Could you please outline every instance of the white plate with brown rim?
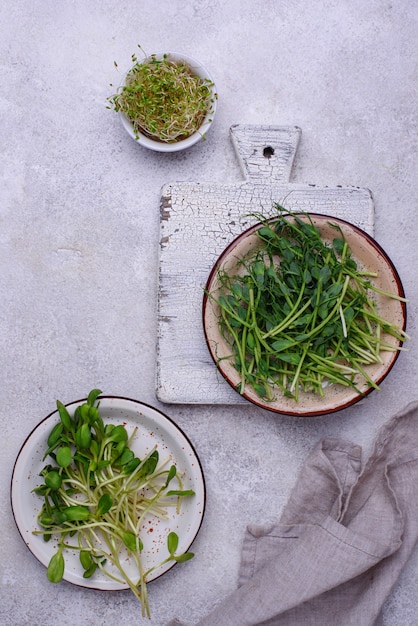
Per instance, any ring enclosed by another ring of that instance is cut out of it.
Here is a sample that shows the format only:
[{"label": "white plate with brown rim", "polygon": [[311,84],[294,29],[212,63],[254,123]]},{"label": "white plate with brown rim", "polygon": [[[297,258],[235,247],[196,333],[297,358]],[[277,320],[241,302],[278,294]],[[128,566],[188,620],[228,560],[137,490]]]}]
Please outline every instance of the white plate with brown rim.
[{"label": "white plate with brown rim", "polygon": [[[165,520],[151,515],[144,519],[141,539],[144,545],[141,558],[145,570],[159,564],[168,555],[167,536],[172,530],[179,536],[178,554],[185,552],[190,548],[201,526],[205,509],[205,483],[201,465],[195,450],[187,435],[166,415],[151,406],[129,398],[113,396],[99,396],[101,416],[105,423],[123,424],[130,435],[135,428],[138,428],[130,446],[136,456],[144,456],[156,446],[161,458],[166,456],[183,476],[183,489],[193,489],[195,495],[183,499],[180,511],[173,507]],[[53,539],[46,543],[40,535],[34,535],[32,531],[39,530],[37,518],[43,502],[41,497],[32,492],[42,481],[39,474],[47,462],[43,457],[47,447],[47,438],[54,425],[59,421],[58,411],[54,411],[41,421],[28,436],[21,448],[14,465],[11,484],[11,505],[16,524],[22,539],[33,554],[46,568],[57,547],[57,541]],[[69,550],[65,554],[66,565],[63,579],[78,586],[104,590],[115,590],[128,588],[124,583],[113,580],[98,570],[92,578],[83,578],[83,570],[77,552]],[[147,579],[147,583],[159,577],[175,565],[173,560],[154,570]],[[66,405],[70,414],[87,400],[83,399]],[[136,566],[127,559],[125,565],[127,574],[136,575]]]}]

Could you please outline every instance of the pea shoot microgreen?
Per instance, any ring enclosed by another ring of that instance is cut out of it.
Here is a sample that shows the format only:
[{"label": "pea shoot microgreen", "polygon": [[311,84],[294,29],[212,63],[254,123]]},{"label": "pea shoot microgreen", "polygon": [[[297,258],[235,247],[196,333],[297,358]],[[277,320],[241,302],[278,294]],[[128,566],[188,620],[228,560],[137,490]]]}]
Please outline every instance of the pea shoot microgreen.
[{"label": "pea shoot microgreen", "polygon": [[[374,274],[358,266],[338,224],[329,222],[336,235],[331,244],[323,241],[320,231],[307,215],[294,215],[290,218],[285,209],[276,204],[277,216],[270,220],[262,215],[254,215],[262,222],[257,234],[261,245],[246,257],[238,261],[238,271],[232,275],[220,268],[217,277],[219,287],[216,292],[207,294],[219,305],[219,329],[231,348],[231,354],[227,356],[241,375],[237,390],[243,394],[248,383],[261,399],[273,401],[279,393],[298,401],[301,390],[323,396],[325,386],[335,384],[353,388],[360,393],[358,381],[364,381],[369,388],[379,388],[366,369],[369,364],[382,363],[381,354],[385,351],[401,350],[403,342],[409,338],[404,330],[382,318],[373,293],[406,302],[405,298],[394,293],[385,293],[373,284]],[[395,337],[397,345],[388,341],[388,336]]]},{"label": "pea shoot microgreen", "polygon": [[[168,508],[175,507],[179,512],[182,498],[194,496],[193,490],[183,488],[182,479],[175,464],[169,465],[171,459],[161,460],[156,446],[140,459],[133,452],[131,445],[137,429],[129,434],[125,426],[105,423],[99,411],[101,390],[93,389],[86,401],[77,407],[72,416],[62,402],[57,401],[59,420],[50,431],[43,460],[50,459],[40,472],[43,482],[33,490],[44,500],[38,516],[39,529],[33,532],[49,542],[53,536],[58,538],[57,549],[50,560],[47,570],[47,578],[54,583],[61,582],[65,571],[64,553],[69,550],[77,552],[86,579],[92,577],[97,570],[112,579],[127,584],[141,604],[143,616],[151,617],[147,591],[147,580],[152,571],[171,561],[184,562],[195,556],[190,552],[177,554],[179,539],[175,531],[167,534],[167,558],[145,570],[141,554],[144,548],[140,535],[144,520],[152,518],[168,519]],[[128,574],[123,563],[127,554],[136,571],[135,576]]]}]

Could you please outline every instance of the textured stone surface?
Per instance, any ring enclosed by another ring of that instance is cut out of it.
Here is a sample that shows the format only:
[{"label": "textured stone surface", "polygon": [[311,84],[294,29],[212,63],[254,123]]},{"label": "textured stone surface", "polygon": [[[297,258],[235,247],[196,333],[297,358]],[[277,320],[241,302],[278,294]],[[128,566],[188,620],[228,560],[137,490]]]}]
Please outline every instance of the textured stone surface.
[{"label": "textured stone surface", "polygon": [[[401,406],[417,397],[417,223],[417,6],[413,0],[397,3],[381,0],[326,0],[320,3],[237,0],[164,1],[152,3],[71,0],[65,3],[4,0],[0,8],[1,121],[0,250],[0,323],[2,451],[0,455],[1,500],[0,622],[6,626],[102,625],[141,622],[137,605],[129,592],[106,593],[79,589],[67,584],[52,586],[16,531],[9,503],[9,488],[14,459],[30,430],[55,407],[56,397],[67,403],[83,396],[95,385],[106,393],[133,397],[163,409],[187,432],[201,458],[207,485],[207,508],[203,526],[194,546],[195,560],[177,567],[149,587],[153,626],[163,626],[176,615],[192,625],[236,585],[241,544],[245,525],[277,517],[307,454],[320,437],[339,435],[363,445],[366,454],[379,427]],[[365,402],[332,416],[309,419],[282,418],[251,406],[163,404],[156,397],[157,310],[161,190],[169,183],[200,183],[201,187],[235,186],[244,178],[228,131],[235,124],[266,126],[299,126],[303,131],[289,182],[333,188],[355,186],[372,189],[375,208],[374,235],[398,268],[409,299],[408,330],[415,339],[409,352],[403,353],[379,393],[372,393]],[[106,109],[106,101],[130,64],[138,42],[148,53],[166,47],[193,55],[210,69],[219,91],[218,115],[207,139],[186,153],[166,155],[148,152],[127,136],[115,114]],[[384,626],[402,626],[416,624],[418,559],[416,552],[384,608]]]}]

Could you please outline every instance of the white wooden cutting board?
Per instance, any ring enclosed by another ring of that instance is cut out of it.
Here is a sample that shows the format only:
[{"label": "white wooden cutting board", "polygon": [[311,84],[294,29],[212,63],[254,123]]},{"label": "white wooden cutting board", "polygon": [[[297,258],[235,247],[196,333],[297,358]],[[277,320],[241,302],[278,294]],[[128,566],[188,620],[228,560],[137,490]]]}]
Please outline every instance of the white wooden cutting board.
[{"label": "white wooden cutting board", "polygon": [[205,404],[248,404],[228,385],[217,371],[206,345],[202,323],[202,308],[203,292],[210,270],[226,246],[240,233],[258,220],[247,215],[253,212],[274,215],[273,203],[281,203],[287,210],[319,213],[345,219],[372,235],[374,231],[374,205],[370,190],[357,187],[324,187],[288,182],[301,133],[298,127],[235,125],[230,129],[232,141],[245,177],[243,181],[228,185],[193,182],[177,182],[164,185],[161,198],[159,284],[158,301],[158,328],[156,388],[157,399],[164,403]]}]

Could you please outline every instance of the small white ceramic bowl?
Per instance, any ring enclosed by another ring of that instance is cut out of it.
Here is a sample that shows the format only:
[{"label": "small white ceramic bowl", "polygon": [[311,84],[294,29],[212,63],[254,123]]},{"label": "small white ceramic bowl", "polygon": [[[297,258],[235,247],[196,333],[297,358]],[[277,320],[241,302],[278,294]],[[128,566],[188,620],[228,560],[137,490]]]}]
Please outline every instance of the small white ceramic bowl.
[{"label": "small white ceramic bowl", "polygon": [[[213,97],[210,109],[207,113],[199,130],[183,140],[171,143],[154,140],[141,133],[135,133],[133,124],[129,118],[120,110],[119,113],[124,128],[133,139],[145,147],[160,152],[174,152],[186,149],[192,146],[205,137],[213,122],[215,115],[217,104],[217,97],[216,88],[213,80],[207,69],[198,61],[192,57],[181,53],[171,52],[158,52],[148,56],[160,60],[166,55],[171,61],[183,62],[187,64],[195,75],[203,79],[209,80],[213,86],[211,88]],[[121,85],[123,88],[127,75],[131,72],[131,68],[125,75]]]}]

